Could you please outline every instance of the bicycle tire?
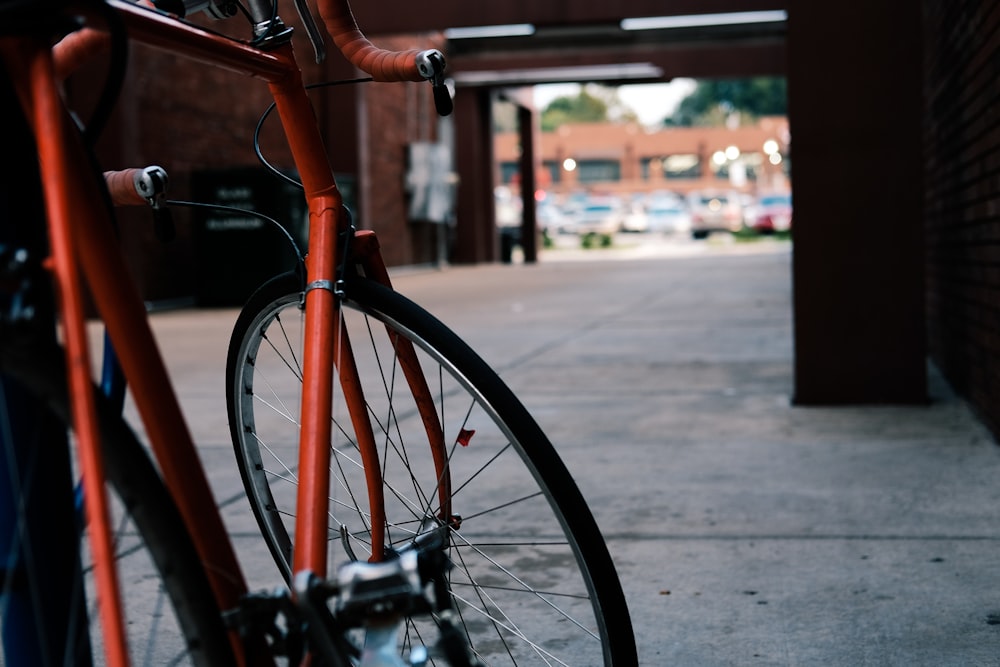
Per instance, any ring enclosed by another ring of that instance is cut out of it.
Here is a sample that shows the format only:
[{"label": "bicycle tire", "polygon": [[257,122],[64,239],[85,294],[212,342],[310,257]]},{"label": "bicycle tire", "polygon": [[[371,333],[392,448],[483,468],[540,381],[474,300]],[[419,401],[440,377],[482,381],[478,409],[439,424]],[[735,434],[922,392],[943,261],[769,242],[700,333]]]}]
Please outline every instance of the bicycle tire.
[{"label": "bicycle tire", "polygon": [[[424,429],[397,367],[387,330],[414,342],[426,377],[432,382],[436,408],[446,430],[454,512],[463,516],[460,528],[449,530],[450,589],[472,650],[486,664],[637,665],[635,642],[626,602],[609,552],[583,496],[547,438],[516,397],[484,361],[442,323],[400,294],[361,277],[346,279],[341,310],[362,377],[368,412],[377,428],[387,516],[386,540],[391,546],[405,543],[421,524],[436,520],[435,482]],[[250,504],[278,566],[286,577],[290,575],[297,448],[298,352],[293,351],[301,337],[301,278],[287,273],[265,284],[248,300],[235,325],[227,361],[227,403],[235,452]],[[367,495],[348,416],[335,404],[341,393],[335,391],[331,494],[330,562],[367,558],[371,527],[367,522]],[[401,648],[428,642],[430,629],[411,618]],[[361,352],[362,344],[376,348],[371,354]],[[453,399],[462,401],[452,412]]]},{"label": "bicycle tire", "polygon": [[[111,526],[116,527],[115,548],[132,664],[158,665],[171,664],[211,666],[236,664],[223,619],[212,594],[205,571],[180,515],[151,460],[130,427],[95,387],[101,442],[111,508]],[[36,398],[40,418],[53,418],[65,425],[70,422],[62,349],[56,346],[11,344],[5,336],[0,355],[0,371]],[[83,585],[89,606],[90,636],[94,665],[104,664],[103,644],[93,602],[87,539],[80,538],[84,573]],[[68,658],[53,664],[77,664]],[[174,614],[166,612],[163,605],[170,605]]]}]

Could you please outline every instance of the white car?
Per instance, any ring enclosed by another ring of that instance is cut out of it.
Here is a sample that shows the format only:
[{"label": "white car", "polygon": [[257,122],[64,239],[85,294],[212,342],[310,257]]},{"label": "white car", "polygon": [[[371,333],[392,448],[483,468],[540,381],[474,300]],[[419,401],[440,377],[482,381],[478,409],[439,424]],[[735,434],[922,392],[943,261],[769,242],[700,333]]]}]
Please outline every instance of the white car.
[{"label": "white car", "polygon": [[648,207],[646,213],[649,231],[658,233],[671,234],[689,234],[692,226],[692,217],[691,212],[685,204],[680,199],[666,199],[651,202]]},{"label": "white car", "polygon": [[613,234],[621,231],[625,214],[625,210],[619,201],[611,198],[605,199],[592,199],[586,202],[575,214],[569,229],[574,233],[582,235],[593,233],[600,234]]},{"label": "white car", "polygon": [[621,231],[630,232],[645,232],[649,230],[649,219],[646,211],[640,203],[634,202],[627,207],[624,213],[622,220]]},{"label": "white car", "polygon": [[556,206],[552,204],[544,204],[540,203],[536,205],[536,218],[538,228],[550,236],[554,234],[567,232],[570,222],[569,218]]},{"label": "white car", "polygon": [[694,239],[704,239],[712,232],[720,231],[727,232],[736,232],[741,230],[743,226],[743,214],[735,193],[704,191],[689,193],[687,200],[692,212],[691,234]]}]

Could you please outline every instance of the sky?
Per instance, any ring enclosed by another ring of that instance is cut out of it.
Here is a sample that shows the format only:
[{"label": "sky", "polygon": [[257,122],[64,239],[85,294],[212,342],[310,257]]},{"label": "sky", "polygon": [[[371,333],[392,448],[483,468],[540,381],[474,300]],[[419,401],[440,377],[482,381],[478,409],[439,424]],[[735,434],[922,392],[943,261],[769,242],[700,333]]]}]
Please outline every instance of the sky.
[{"label": "sky", "polygon": [[[681,100],[695,88],[695,80],[679,78],[667,83],[622,85],[617,88],[619,96],[623,103],[635,111],[643,125],[659,125],[664,118],[672,113]],[[576,96],[580,89],[580,84],[546,84],[534,86],[534,98],[537,109],[542,110],[554,99],[561,96]]]}]

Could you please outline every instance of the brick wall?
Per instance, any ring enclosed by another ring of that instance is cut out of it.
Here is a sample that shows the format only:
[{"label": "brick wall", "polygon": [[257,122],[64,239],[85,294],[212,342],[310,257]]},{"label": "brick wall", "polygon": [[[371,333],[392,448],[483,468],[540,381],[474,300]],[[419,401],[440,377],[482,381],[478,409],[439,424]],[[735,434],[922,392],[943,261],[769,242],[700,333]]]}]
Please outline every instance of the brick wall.
[{"label": "brick wall", "polygon": [[1000,86],[1000,0],[924,0],[926,109],[925,137],[928,340],[931,355],[953,386],[970,400],[996,434],[1000,434]]}]

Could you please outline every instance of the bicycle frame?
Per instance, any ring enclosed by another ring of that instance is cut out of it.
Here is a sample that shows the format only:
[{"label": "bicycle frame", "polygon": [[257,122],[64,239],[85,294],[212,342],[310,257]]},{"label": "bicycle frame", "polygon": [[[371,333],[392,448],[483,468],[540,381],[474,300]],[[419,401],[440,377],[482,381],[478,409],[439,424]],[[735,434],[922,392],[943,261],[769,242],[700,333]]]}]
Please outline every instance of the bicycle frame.
[{"label": "bicycle frame", "polygon": [[[60,99],[51,49],[46,41],[32,38],[0,39],[0,54],[8,66],[37,140],[52,251],[48,265],[58,285],[60,319],[65,337],[74,422],[82,461],[87,514],[98,572],[101,618],[111,665],[128,664],[105,503],[85,325],[85,306],[77,275],[82,275],[119,358],[166,485],[177,504],[206,567],[216,599],[223,610],[234,609],[246,592],[246,583],[217,511],[210,488],[146,317],[145,308],[120,256],[97,178]],[[379,526],[384,524],[382,489],[376,445],[346,333],[337,316],[338,237],[349,224],[290,43],[267,52],[154,12],[113,0],[111,4],[124,20],[130,39],[268,83],[305,191],[310,223],[305,300],[306,336],[304,353],[298,502],[294,571],[308,570],[323,578],[327,573],[327,521],[333,380],[336,368],[358,439],[366,471],[373,526],[373,559],[386,549]],[[426,428],[440,484],[442,518],[448,519],[450,493],[441,424],[431,406],[429,390],[416,365],[412,348],[398,350]],[[373,236],[361,233],[351,247],[353,260],[365,267],[365,274],[388,285],[388,274]],[[245,659],[238,637],[232,637],[238,657]]]}]

